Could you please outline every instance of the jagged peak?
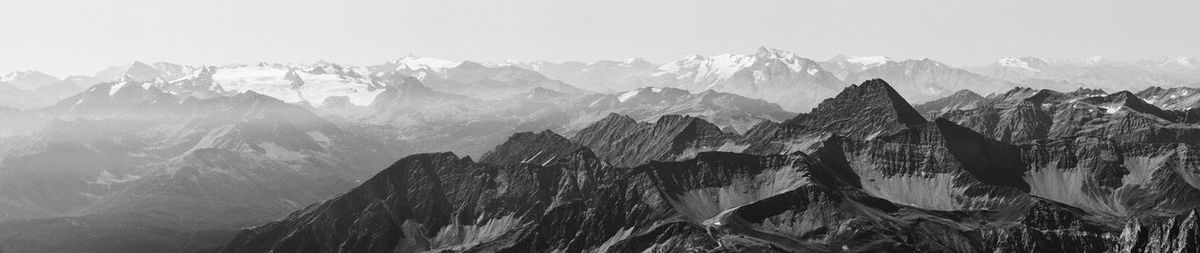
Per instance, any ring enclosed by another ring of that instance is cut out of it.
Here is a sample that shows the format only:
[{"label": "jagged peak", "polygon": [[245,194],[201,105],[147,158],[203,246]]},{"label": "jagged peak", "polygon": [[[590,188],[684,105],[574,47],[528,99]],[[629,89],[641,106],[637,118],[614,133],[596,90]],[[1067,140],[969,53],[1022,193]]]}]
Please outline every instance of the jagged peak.
[{"label": "jagged peak", "polygon": [[883,80],[877,78],[865,81],[858,85],[853,84],[845,88],[835,97],[821,102],[818,107],[813,109],[809,114],[822,113],[834,113],[840,110],[840,108],[833,108],[845,104],[838,102],[844,101],[852,103],[887,103],[876,105],[889,107],[895,112],[906,125],[912,125],[927,122],[890,84]]},{"label": "jagged peak", "polygon": [[550,130],[544,130],[538,133],[530,132],[521,132],[513,134],[504,142],[486,153],[481,158],[479,162],[498,165],[535,164],[545,166],[567,159],[575,153],[579,152],[581,146]]},{"label": "jagged peak", "polygon": [[797,55],[789,51],[779,49],[769,48],[764,46],[758,48],[755,53],[755,55],[760,57],[777,58],[799,58]]},{"label": "jagged peak", "polygon": [[634,58],[626,59],[620,62],[624,64],[631,66],[657,66],[641,57],[636,57]]},{"label": "jagged peak", "polygon": [[138,82],[135,78],[128,74],[126,74],[117,80],[115,81],[119,83],[132,82]]},{"label": "jagged peak", "polygon": [[246,100],[260,100],[271,101],[275,102],[284,103],[284,102],[273,97],[256,92],[252,90],[248,90],[237,94],[233,96],[235,99]]},{"label": "jagged peak", "polygon": [[480,63],[472,61],[464,61],[457,66],[453,68],[455,69],[462,70],[474,70],[487,69],[488,67]]},{"label": "jagged peak", "polygon": [[400,92],[407,93],[431,93],[435,91],[425,85],[418,79],[414,77],[410,76],[396,76],[391,84],[391,86],[398,88]]},{"label": "jagged peak", "polygon": [[137,67],[143,67],[152,68],[154,67],[150,64],[145,63],[141,61],[133,61],[130,65],[131,68],[136,66]]},{"label": "jagged peak", "polygon": [[683,115],[671,114],[669,115],[664,115],[660,117],[655,121],[654,125],[658,126],[661,125],[688,124],[711,125],[716,126],[699,117],[695,117],[688,115]]},{"label": "jagged peak", "polygon": [[1169,90],[1160,86],[1151,86],[1138,92],[1138,94],[1149,94],[1160,93],[1168,91]]},{"label": "jagged peak", "polygon": [[1102,89],[1098,88],[1092,88],[1080,87],[1075,90],[1069,93],[1070,95],[1077,96],[1092,96],[1107,95],[1108,93]]},{"label": "jagged peak", "polygon": [[941,67],[946,66],[945,64],[939,61],[935,60],[931,58],[922,58],[924,59],[916,60],[911,60],[909,61],[925,64]]},{"label": "jagged peak", "polygon": [[1183,86],[1174,87],[1166,88],[1159,86],[1151,86],[1134,94],[1145,95],[1151,95],[1159,93],[1165,93],[1182,92],[1189,93],[1196,92],[1200,92],[1200,88]]},{"label": "jagged peak", "polygon": [[519,97],[537,100],[549,100],[568,96],[569,94],[542,87],[535,87],[526,92],[515,96]]},{"label": "jagged peak", "polygon": [[994,97],[990,98],[993,102],[999,102],[1006,101],[1015,102],[1027,100],[1038,102],[1040,102],[1048,98],[1063,96],[1063,93],[1047,89],[1036,89],[1028,87],[1022,87],[1018,86]]},{"label": "jagged peak", "polygon": [[887,83],[881,79],[871,79],[857,85],[850,85],[835,97],[824,100],[809,113],[799,115],[784,123],[803,125],[818,128],[856,138],[868,138],[893,132],[899,129],[923,124],[928,121]]},{"label": "jagged peak", "polygon": [[983,98],[983,96],[968,89],[962,89],[952,94],[951,97],[960,97],[979,98]]},{"label": "jagged peak", "polygon": [[636,124],[639,122],[631,117],[626,115],[615,113],[610,113],[592,125],[599,125],[603,123],[606,124]]},{"label": "jagged peak", "polygon": [[32,77],[39,78],[52,78],[58,81],[58,78],[56,77],[37,70],[30,69],[28,70],[20,70],[11,72],[0,76],[0,82],[7,82],[16,80],[22,78],[28,78]]},{"label": "jagged peak", "polygon": [[1078,102],[1092,105],[1103,109],[1107,113],[1115,113],[1121,110],[1121,108],[1128,108],[1132,110],[1153,115],[1160,118],[1168,120],[1175,120],[1174,116],[1151,104],[1142,99],[1135,94],[1129,91],[1122,91],[1103,96],[1098,96],[1085,98],[1078,100]]}]

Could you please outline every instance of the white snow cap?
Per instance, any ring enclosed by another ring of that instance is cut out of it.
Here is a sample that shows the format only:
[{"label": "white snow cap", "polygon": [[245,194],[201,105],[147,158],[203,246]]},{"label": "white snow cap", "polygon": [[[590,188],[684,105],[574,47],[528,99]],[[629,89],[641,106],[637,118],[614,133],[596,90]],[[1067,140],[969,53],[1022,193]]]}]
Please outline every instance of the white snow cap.
[{"label": "white snow cap", "polygon": [[447,69],[457,67],[462,62],[458,62],[428,57],[406,56],[392,62],[393,63],[398,65],[397,70],[431,70],[437,72],[443,72]]},{"label": "white snow cap", "polygon": [[875,66],[884,64],[893,60],[885,56],[865,56],[859,57],[855,56],[851,56],[846,59],[847,62],[863,65],[870,66]]}]

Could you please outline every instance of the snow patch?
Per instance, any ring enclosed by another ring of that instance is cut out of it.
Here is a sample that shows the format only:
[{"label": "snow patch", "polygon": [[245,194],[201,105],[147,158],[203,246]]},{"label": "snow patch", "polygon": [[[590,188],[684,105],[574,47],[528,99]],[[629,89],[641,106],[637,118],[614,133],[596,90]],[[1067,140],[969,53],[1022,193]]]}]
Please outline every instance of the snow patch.
[{"label": "snow patch", "polygon": [[307,135],[323,147],[327,147],[332,145],[334,143],[333,142],[328,136],[323,133],[319,131],[309,131],[311,132],[307,132]]},{"label": "snow patch", "polygon": [[263,65],[243,66],[216,69],[212,79],[225,90],[238,93],[252,91],[279,99],[289,103],[308,102],[312,104],[323,104],[328,97],[342,96],[347,97],[350,103],[357,106],[368,106],[378,94],[382,93],[384,89],[380,87],[374,87],[369,78],[354,78],[333,73],[321,74],[314,74],[301,71],[292,72],[305,83],[297,88],[287,76],[292,70],[286,67]]},{"label": "snow patch", "polygon": [[1007,67],[1020,69],[1035,72],[1040,72],[1042,71],[1030,67],[1029,63],[1021,59],[1017,58],[1003,58],[999,60],[998,59],[997,64],[1003,67]]},{"label": "snow patch", "polygon": [[851,63],[869,66],[875,66],[884,64],[892,60],[888,57],[882,56],[866,56],[864,57],[849,57],[846,61]]},{"label": "snow patch", "polygon": [[264,142],[256,144],[264,150],[264,155],[270,158],[283,161],[301,161],[305,159],[305,155],[301,153],[294,151],[288,149],[271,142]]},{"label": "snow patch", "polygon": [[122,81],[124,82],[119,82],[111,86],[110,87],[108,92],[109,96],[113,96],[121,89],[126,85],[128,84],[128,81]]},{"label": "snow patch", "polygon": [[749,203],[760,200],[810,184],[807,171],[801,168],[785,167],[760,173],[752,176],[741,176],[731,179],[729,185],[721,187],[708,187],[690,190],[675,196],[669,196],[668,201],[676,210],[690,219],[698,223],[706,220],[726,210]]},{"label": "snow patch", "polygon": [[464,225],[458,224],[457,219],[454,219],[454,223],[443,227],[434,237],[429,240],[431,251],[441,251],[445,250],[456,251],[462,251],[468,249],[481,243],[492,241],[506,234],[516,228],[520,227],[521,223],[519,218],[511,214],[505,216],[481,222],[477,222],[477,225]]},{"label": "snow patch", "polygon": [[633,90],[622,93],[617,97],[620,102],[624,102],[630,99],[639,94],[641,90],[637,89],[638,90]]},{"label": "snow patch", "polygon": [[135,181],[141,179],[141,177],[136,175],[129,174],[123,175],[119,177],[112,173],[106,170],[102,170],[101,174],[93,181],[88,182],[92,184],[103,185],[110,185],[123,183]]},{"label": "snow patch", "polygon": [[454,68],[462,63],[452,61],[434,58],[409,56],[400,59],[393,62],[394,64],[398,65],[396,70],[408,70],[412,71],[429,70],[439,74],[444,74],[447,69]]}]

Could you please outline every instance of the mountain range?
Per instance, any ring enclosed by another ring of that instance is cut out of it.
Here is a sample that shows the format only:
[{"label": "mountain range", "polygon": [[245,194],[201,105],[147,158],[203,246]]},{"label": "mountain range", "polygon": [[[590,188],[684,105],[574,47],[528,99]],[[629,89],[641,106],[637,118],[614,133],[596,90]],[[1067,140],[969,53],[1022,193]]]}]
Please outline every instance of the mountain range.
[{"label": "mountain range", "polygon": [[[1035,102],[1062,101],[1076,106],[1057,106],[1054,115],[1093,113],[1094,120],[1069,122],[1077,129],[1107,129],[1032,141],[998,140],[944,117],[929,121],[883,80],[871,80],[845,89],[810,112],[783,123],[763,123],[746,135],[723,133],[702,119],[676,115],[645,124],[619,115],[609,116],[570,139],[550,131],[517,133],[478,160],[449,153],[419,154],[403,158],[351,191],[296,212],[282,220],[243,230],[221,252],[297,251],[302,252],[427,251],[545,252],[740,251],[773,252],[839,251],[1070,252],[1152,252],[1196,250],[1199,233],[1195,222],[1200,192],[1192,178],[1189,148],[1196,143],[1187,118],[1157,119],[1166,126],[1131,124],[1131,118],[1164,117],[1186,112],[1159,110],[1128,92],[1104,94],[1017,89],[985,99],[977,109],[951,110],[977,116],[959,118],[960,123],[996,117],[985,109]],[[851,111],[862,117],[848,120],[870,124],[835,124],[819,119],[842,118]],[[779,149],[799,143],[809,143],[801,149]],[[1004,117],[1027,114],[1001,113]],[[1178,138],[1156,139],[1165,134]],[[999,122],[1023,120],[1003,118]]]},{"label": "mountain range", "polygon": [[1200,199],[1191,151],[1200,141],[1200,89],[1183,85],[1197,81],[1190,57],[1151,62],[1055,61],[1031,57],[1004,59],[991,66],[958,68],[937,61],[844,56],[818,62],[784,50],[761,48],[754,53],[686,57],[659,66],[641,59],[587,63],[449,61],[412,55],[374,66],[266,63],[199,66],[140,62],[109,68],[91,77],[74,76],[63,79],[32,71],[8,74],[0,83],[0,159],[0,252],[345,252],[384,251],[625,252],[981,251],[1130,252],[1196,251],[1196,209]]}]

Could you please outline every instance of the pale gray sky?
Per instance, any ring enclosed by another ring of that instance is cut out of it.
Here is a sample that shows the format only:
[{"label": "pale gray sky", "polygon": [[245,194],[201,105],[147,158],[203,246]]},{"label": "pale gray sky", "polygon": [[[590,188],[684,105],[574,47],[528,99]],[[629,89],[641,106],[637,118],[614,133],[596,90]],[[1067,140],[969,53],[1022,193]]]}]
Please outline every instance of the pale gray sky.
[{"label": "pale gray sky", "polygon": [[889,56],[895,58],[932,58],[956,65],[987,63],[999,57],[1032,55],[1061,58],[1101,55],[1111,59],[1155,59],[1171,56],[1200,56],[1200,0],[1135,1],[1010,1],[779,1],[749,0],[727,1],[690,0],[650,1],[646,0],[410,1],[361,0],[216,0],[194,1],[154,0],[5,0],[0,6],[0,72],[35,68],[55,75],[93,74],[101,68],[134,61],[168,61],[189,64],[220,64],[234,62],[309,62],[321,60],[363,65],[383,62],[409,53],[453,60],[592,60],[640,57],[660,63],[691,54],[749,53],[761,46],[780,48],[820,60],[839,54]]}]

